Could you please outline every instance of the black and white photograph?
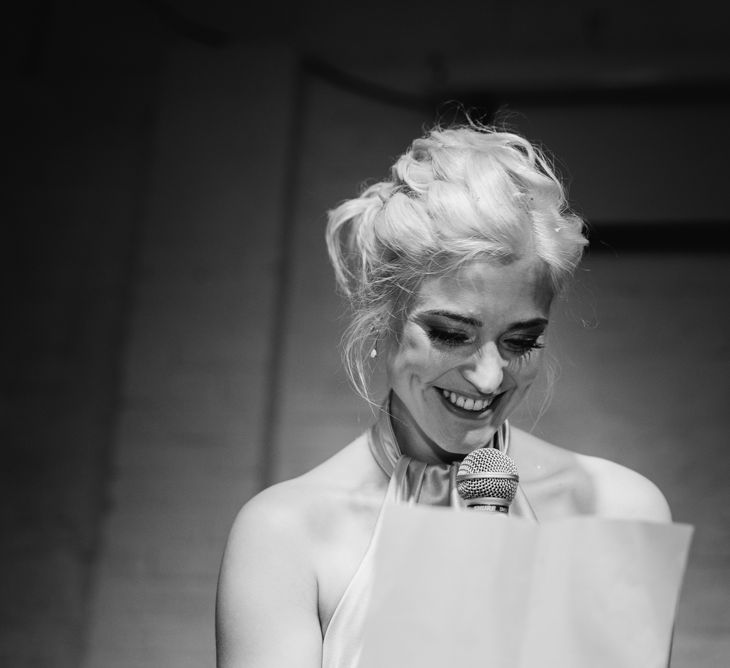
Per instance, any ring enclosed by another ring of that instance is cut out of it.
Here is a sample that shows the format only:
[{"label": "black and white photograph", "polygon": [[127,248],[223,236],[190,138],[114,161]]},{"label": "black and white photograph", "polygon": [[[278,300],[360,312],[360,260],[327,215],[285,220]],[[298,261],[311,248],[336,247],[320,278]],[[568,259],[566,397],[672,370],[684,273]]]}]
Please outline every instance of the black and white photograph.
[{"label": "black and white photograph", "polygon": [[730,13],[721,3],[638,0],[395,2],[234,2],[230,0],[29,0],[6,8],[4,24],[7,309],[3,323],[0,569],[0,664],[9,668],[686,668],[730,667]]}]

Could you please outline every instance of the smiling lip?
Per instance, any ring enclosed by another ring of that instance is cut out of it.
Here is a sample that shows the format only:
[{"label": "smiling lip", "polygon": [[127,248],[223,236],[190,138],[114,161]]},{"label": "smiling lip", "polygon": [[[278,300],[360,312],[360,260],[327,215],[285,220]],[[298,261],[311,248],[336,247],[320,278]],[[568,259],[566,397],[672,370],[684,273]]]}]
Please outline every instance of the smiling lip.
[{"label": "smiling lip", "polygon": [[500,395],[490,397],[489,399],[480,398],[476,399],[451,391],[440,388],[434,388],[446,408],[460,417],[465,417],[471,419],[479,419],[484,417],[486,413],[490,412],[489,408],[493,408],[495,402]]}]

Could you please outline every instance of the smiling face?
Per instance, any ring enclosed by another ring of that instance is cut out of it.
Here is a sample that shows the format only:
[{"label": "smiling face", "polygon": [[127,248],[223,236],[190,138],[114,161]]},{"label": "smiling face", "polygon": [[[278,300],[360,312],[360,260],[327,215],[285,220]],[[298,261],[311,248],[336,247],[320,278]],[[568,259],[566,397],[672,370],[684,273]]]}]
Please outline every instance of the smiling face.
[{"label": "smiling face", "polygon": [[405,320],[399,341],[388,357],[388,376],[394,395],[391,405],[393,427],[403,452],[424,461],[439,461],[465,454],[486,444],[524,396],[539,371],[545,329],[553,294],[538,261],[533,258],[525,258],[506,265],[487,260],[476,260],[445,276],[428,278],[421,284],[415,303]]}]

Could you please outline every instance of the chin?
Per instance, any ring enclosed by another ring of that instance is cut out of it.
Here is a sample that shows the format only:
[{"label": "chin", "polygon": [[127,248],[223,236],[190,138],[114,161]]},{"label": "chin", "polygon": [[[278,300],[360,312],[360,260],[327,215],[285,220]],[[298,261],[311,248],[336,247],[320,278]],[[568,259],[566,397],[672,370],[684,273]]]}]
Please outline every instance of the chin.
[{"label": "chin", "polygon": [[451,453],[465,455],[478,448],[488,445],[498,429],[491,426],[481,430],[475,430],[467,433],[461,438],[456,441],[453,437],[453,433],[448,435],[441,434],[433,440],[443,449]]},{"label": "chin", "polygon": [[489,430],[465,439],[465,440],[462,446],[465,450],[466,453],[470,452],[478,448],[488,446],[496,432],[494,428]]}]

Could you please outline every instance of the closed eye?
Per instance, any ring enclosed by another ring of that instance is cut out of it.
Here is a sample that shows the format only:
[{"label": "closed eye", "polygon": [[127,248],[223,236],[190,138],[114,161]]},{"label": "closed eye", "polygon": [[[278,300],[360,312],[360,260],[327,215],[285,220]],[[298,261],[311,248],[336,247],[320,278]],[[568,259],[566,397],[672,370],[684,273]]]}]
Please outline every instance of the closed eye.
[{"label": "closed eye", "polygon": [[453,346],[467,345],[473,343],[473,338],[464,331],[447,328],[437,327],[425,327],[425,331],[430,340],[440,345]]},{"label": "closed eye", "polygon": [[503,346],[511,352],[518,354],[524,354],[536,349],[544,348],[544,339],[542,335],[526,335],[524,336],[511,336],[503,341]]}]

